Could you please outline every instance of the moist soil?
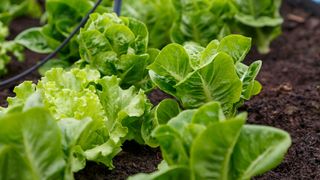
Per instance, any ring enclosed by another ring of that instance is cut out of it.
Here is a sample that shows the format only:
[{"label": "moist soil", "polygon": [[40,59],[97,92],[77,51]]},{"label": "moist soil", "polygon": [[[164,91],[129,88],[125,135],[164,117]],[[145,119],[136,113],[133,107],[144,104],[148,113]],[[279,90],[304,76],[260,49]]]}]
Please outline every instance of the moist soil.
[{"label": "moist soil", "polygon": [[[288,0],[283,3],[281,12],[285,20],[283,27],[283,34],[272,43],[270,53],[266,55],[260,55],[254,48],[247,57],[246,64],[258,59],[263,60],[263,67],[257,79],[262,83],[263,89],[261,93],[246,103],[239,111],[248,111],[249,115],[248,122],[254,124],[268,125],[283,129],[289,132],[292,138],[292,145],[283,162],[275,169],[263,175],[253,178],[258,180],[281,179],[296,180],[307,179],[320,179],[320,18],[312,15],[299,7],[295,7],[287,4]],[[111,171],[105,167],[92,162],[88,162],[86,168],[75,174],[75,178],[79,180],[94,179],[124,179],[131,175],[141,172],[151,172],[156,170],[157,165],[162,159],[159,149],[154,149],[139,145],[134,142],[126,142],[123,147],[123,150],[114,160],[115,169]],[[13,60],[9,65],[9,75],[5,76],[4,79],[20,73],[27,68],[35,64],[44,55],[38,55],[26,50],[27,61],[20,63]],[[11,27],[12,34],[11,38],[26,28],[39,25],[37,20],[23,18],[14,21]],[[152,103],[156,104],[163,99],[169,97],[160,91],[156,90],[148,95]],[[12,95],[13,84],[6,89],[0,90],[0,106],[6,106],[5,98]],[[34,73],[25,78],[36,82],[39,78],[38,73]]]}]

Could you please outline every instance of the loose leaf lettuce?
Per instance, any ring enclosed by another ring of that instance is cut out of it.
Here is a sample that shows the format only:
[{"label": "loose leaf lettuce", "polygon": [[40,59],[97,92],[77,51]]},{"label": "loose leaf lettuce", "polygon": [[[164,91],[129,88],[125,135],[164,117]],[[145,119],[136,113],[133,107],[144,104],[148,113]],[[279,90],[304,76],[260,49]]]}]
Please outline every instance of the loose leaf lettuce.
[{"label": "loose leaf lettuce", "polygon": [[28,15],[34,17],[39,17],[41,14],[41,10],[39,5],[36,0],[1,0],[0,5],[0,21],[4,23],[4,24],[8,24],[11,22],[10,21],[19,16],[26,15]]},{"label": "loose leaf lettuce", "polygon": [[77,171],[83,168],[87,159],[88,160],[102,163],[113,169],[112,158],[120,152],[122,143],[126,140],[133,139],[140,143],[144,143],[141,134],[141,126],[145,115],[149,112],[150,105],[143,91],[138,91],[133,87],[126,90],[121,89],[119,85],[120,81],[115,76],[100,78],[100,73],[96,70],[75,68],[69,71],[65,71],[60,68],[49,70],[44,77],[39,81],[37,85],[27,81],[23,83],[15,88],[16,97],[8,98],[9,108],[2,108],[1,113],[3,115],[17,112],[26,111],[31,108],[40,106],[47,108],[57,121],[63,134],[63,149],[66,155],[68,164],[67,164],[69,172]]},{"label": "loose leaf lettuce", "polygon": [[6,66],[14,56],[19,62],[24,60],[23,50],[24,50],[23,46],[22,46],[17,43],[13,41],[6,41],[6,39],[9,35],[9,26],[11,21],[15,18],[25,15],[31,16],[35,18],[41,16],[41,10],[36,0],[1,0],[0,5],[0,76],[1,76],[7,73]]},{"label": "loose leaf lettuce", "polygon": [[[6,66],[10,61],[13,58],[11,57],[15,57],[19,62],[22,62],[24,60],[24,56],[23,52],[24,50],[23,46],[20,45],[13,41],[1,41],[0,39],[0,76],[1,76],[7,73],[7,69]],[[0,21],[0,26],[1,26],[1,22]],[[0,28],[1,30],[1,27]]]},{"label": "loose leaf lettuce", "polygon": [[222,179],[226,180],[230,179],[248,179],[266,172],[275,167],[280,163],[291,144],[291,140],[289,134],[281,130],[272,127],[253,125],[244,125],[246,118],[246,114],[240,114],[232,118],[225,118],[219,103],[215,102],[210,102],[197,109],[184,111],[164,125],[161,125],[154,130],[153,134],[158,141],[161,149],[164,160],[158,171],[150,174],[140,174],[130,177],[129,180],[138,179],[166,179],[170,178],[177,179],[184,177],[184,179]]},{"label": "loose leaf lettuce", "polygon": [[259,93],[261,88],[260,84],[254,80],[261,67],[261,61],[257,61],[248,67],[241,62],[245,57],[249,50],[251,45],[251,39],[240,35],[229,35],[220,41],[214,40],[205,48],[193,43],[189,43],[184,46],[176,44],[171,44],[162,49],[160,53],[152,64],[148,66],[151,79],[160,89],[176,97],[182,104],[183,108],[196,108],[207,102],[214,101],[219,101],[221,104],[225,113],[229,116],[233,115],[238,107],[246,100]]},{"label": "loose leaf lettuce", "polygon": [[0,20],[0,76],[1,76],[7,73],[6,65],[9,63],[12,57],[9,55],[15,56],[19,62],[24,60],[23,50],[25,49],[14,41],[6,41],[6,37],[9,35],[9,31],[7,26]]},{"label": "loose leaf lettuce", "polygon": [[[89,11],[93,7],[94,3],[90,0],[46,0],[45,4],[46,10],[46,23],[44,26],[36,28],[31,28],[24,31],[15,38],[16,42],[33,51],[39,53],[50,53],[60,45],[70,34],[78,25],[81,20]],[[76,38],[73,38],[67,46],[59,52],[59,59],[64,61],[73,62],[79,60],[79,55],[78,44]],[[108,11],[103,5],[96,11],[103,12]]]}]

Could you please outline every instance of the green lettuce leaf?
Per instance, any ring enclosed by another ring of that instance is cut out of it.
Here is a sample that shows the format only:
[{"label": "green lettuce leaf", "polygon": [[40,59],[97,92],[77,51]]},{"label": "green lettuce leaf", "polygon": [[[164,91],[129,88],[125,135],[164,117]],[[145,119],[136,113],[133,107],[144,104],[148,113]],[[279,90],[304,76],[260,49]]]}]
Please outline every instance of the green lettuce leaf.
[{"label": "green lettuce leaf", "polygon": [[2,108],[1,115],[17,112],[26,111],[35,107],[43,107],[49,110],[49,111],[57,121],[63,135],[63,148],[67,162],[66,172],[74,172],[83,168],[87,160],[93,161],[105,164],[109,169],[113,168],[112,160],[121,150],[122,142],[133,139],[140,143],[144,143],[141,133],[141,127],[144,120],[144,116],[148,115],[151,106],[142,90],[138,91],[134,87],[124,90],[120,87],[120,80],[114,76],[100,78],[99,71],[86,68],[82,69],[74,68],[68,71],[59,68],[55,68],[47,72],[45,76],[39,81],[37,85],[27,81],[23,83],[15,88],[16,97],[8,99],[9,104],[8,108]]},{"label": "green lettuce leaf", "polygon": [[148,72],[145,70],[147,65],[154,61],[157,51],[153,50],[149,51],[147,47],[148,43],[148,32],[146,26],[141,22],[132,18],[118,17],[114,14],[96,14],[91,15],[89,20],[86,25],[81,31],[78,38],[80,55],[84,64],[87,64],[91,67],[98,69],[102,75],[117,75],[121,80],[121,86],[127,88],[134,84],[137,87],[147,89],[152,87],[148,77]]},{"label": "green lettuce leaf", "polygon": [[171,167],[167,169],[162,171],[158,171],[150,174],[143,174],[143,173],[132,176],[127,179],[130,180],[168,180],[183,179],[185,180],[190,179],[190,171],[187,167],[181,166],[174,166],[176,167]]},{"label": "green lettuce leaf", "polygon": [[[161,150],[164,160],[160,165],[158,171],[150,174],[139,174],[128,179],[136,179],[140,178],[147,179],[161,179],[173,177],[178,179],[183,176],[186,179],[216,179],[231,180],[250,179],[254,176],[264,173],[279,165],[284,156],[291,144],[291,140],[288,133],[279,129],[264,126],[254,125],[244,125],[247,117],[246,112],[231,118],[227,118],[223,115],[220,103],[216,102],[211,102],[202,106],[198,109],[183,111],[177,116],[168,121],[167,125],[161,125],[154,130],[154,135],[160,145]],[[182,169],[185,174],[181,174]]]},{"label": "green lettuce leaf", "polygon": [[216,40],[211,41],[205,48],[194,43],[189,43],[184,46],[176,44],[171,44],[162,49],[154,62],[148,66],[151,79],[160,89],[176,97],[181,103],[184,108],[195,108],[199,107],[207,102],[214,101],[219,101],[222,105],[224,112],[227,116],[231,116],[235,113],[237,108],[242,105],[244,101],[249,99],[260,92],[261,86],[255,79],[261,67],[261,62],[257,61],[249,66],[241,63],[250,49],[251,43],[251,39],[240,35],[228,35],[220,41]]},{"label": "green lettuce leaf", "polygon": [[259,52],[266,53],[270,51],[269,48],[271,41],[281,34],[281,27],[280,27],[283,22],[283,20],[279,12],[281,4],[281,0],[263,0],[255,2],[248,0],[233,0],[232,2],[237,10],[235,17],[237,28],[242,34],[251,36],[257,45]]},{"label": "green lettuce leaf", "polygon": [[245,125],[241,132],[237,143],[233,150],[232,165],[232,178],[239,179],[249,179],[254,176],[262,174],[275,167],[280,164],[287,151],[288,147],[290,147],[291,143],[289,134],[281,130],[271,127],[262,126],[254,125]]},{"label": "green lettuce leaf", "polygon": [[225,112],[232,114],[233,104],[240,100],[241,88],[241,83],[235,71],[233,60],[227,54],[219,53],[212,62],[203,68],[195,71],[191,74],[184,80],[180,82],[175,86],[177,90],[177,95],[185,108],[193,108],[201,106],[204,102],[217,101],[221,102]]},{"label": "green lettuce leaf", "polygon": [[[38,53],[50,53],[54,50],[70,35],[73,30],[77,27],[81,20],[89,11],[93,7],[94,3],[90,0],[45,0],[45,7],[46,11],[44,17],[45,24],[41,27],[27,29],[18,35],[15,41],[18,43],[31,50]],[[77,39],[73,38],[58,54],[58,58],[65,61],[72,63],[80,59]],[[102,6],[97,9],[97,12],[107,12],[111,11],[104,6]],[[36,6],[30,6],[30,10],[34,11]],[[28,1],[36,1],[34,0],[25,0]],[[104,4],[109,5],[110,3]]]},{"label": "green lettuce leaf", "polygon": [[0,19],[0,76],[1,76],[7,73],[7,69],[6,66],[10,61],[12,58],[12,56],[16,57],[18,61],[22,61],[24,60],[24,56],[23,52],[24,48],[20,45],[13,41],[6,41],[6,39],[9,34],[9,29],[7,25],[5,25]]},{"label": "green lettuce leaf", "polygon": [[261,53],[268,53],[270,42],[278,36],[281,32],[281,25],[283,22],[279,12],[281,0],[263,0],[259,1],[243,0],[157,0],[141,0],[137,1],[131,0],[123,1],[123,12],[125,16],[132,17],[140,20],[146,24],[150,33],[150,46],[160,48],[172,42],[181,44],[192,41],[204,46],[208,44],[213,39],[220,39],[232,33],[239,33],[253,38],[253,42],[257,45],[258,49]]},{"label": "green lettuce leaf", "polygon": [[157,105],[157,106],[153,108],[151,112],[147,115],[143,121],[141,128],[141,133],[142,137],[147,145],[152,147],[156,147],[159,145],[158,144],[154,137],[152,137],[152,131],[157,127],[160,125],[165,124],[172,118],[178,115],[180,111],[180,109],[179,105],[175,100],[171,99],[166,99],[162,101]]},{"label": "green lettuce leaf", "polygon": [[230,34],[230,29],[226,23],[232,16],[233,14],[232,8],[229,6],[229,2],[225,0],[202,1],[194,0],[179,0],[177,1],[173,1],[174,6],[177,12],[177,17],[172,26],[170,35],[172,42],[182,43],[190,41],[196,42],[203,46],[206,45],[213,39],[224,37],[226,35]]},{"label": "green lettuce leaf", "polygon": [[109,130],[113,133],[113,129],[118,130],[119,127],[115,125],[119,125],[121,130],[125,127],[129,133],[125,135],[127,140],[133,139],[138,142],[143,143],[141,135],[141,126],[143,121],[143,117],[149,110],[150,106],[146,97],[142,90],[137,91],[134,87],[124,90],[119,87],[120,80],[113,76],[111,77],[105,77],[98,81],[99,86],[100,85],[101,89],[99,89],[97,93],[104,108],[108,120],[106,123]]},{"label": "green lettuce leaf", "polygon": [[37,27],[35,28],[31,28],[21,33],[15,38],[15,42],[22,45],[35,52],[42,53],[49,53],[53,51],[49,46],[47,42],[43,36],[42,31],[41,33],[41,28]]},{"label": "green lettuce leaf", "polygon": [[0,179],[20,179],[24,180],[33,179],[71,179],[69,175],[65,175],[64,171],[66,164],[61,146],[61,136],[59,128],[55,122],[55,121],[46,110],[39,108],[34,108],[24,112],[8,114],[0,118],[0,167],[1,171],[0,175]]},{"label": "green lettuce leaf", "polygon": [[156,48],[161,48],[170,43],[170,27],[171,27],[176,15],[175,10],[171,1],[172,0],[127,0],[123,1],[122,10],[122,16],[132,17],[139,20],[143,22],[147,25],[149,33],[150,38],[149,39],[149,46]]}]

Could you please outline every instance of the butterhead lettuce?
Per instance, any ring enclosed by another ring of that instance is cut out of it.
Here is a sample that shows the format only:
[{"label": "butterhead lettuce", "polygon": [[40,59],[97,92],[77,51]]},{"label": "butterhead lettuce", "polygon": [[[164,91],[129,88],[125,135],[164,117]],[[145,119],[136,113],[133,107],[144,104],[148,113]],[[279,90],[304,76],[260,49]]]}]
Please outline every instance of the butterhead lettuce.
[{"label": "butterhead lettuce", "polygon": [[223,110],[218,102],[211,102],[202,106],[198,109],[183,111],[177,116],[169,120],[166,124],[162,124],[153,131],[153,135],[159,143],[164,160],[159,166],[159,170],[150,174],[140,174],[130,177],[129,180],[142,179],[150,180],[157,179],[206,179],[233,180],[248,179],[266,172],[275,167],[280,163],[291,144],[291,139],[288,133],[279,129],[265,126],[253,125],[245,125],[246,118],[246,114],[240,114],[232,118],[228,118],[223,114]]},{"label": "butterhead lettuce", "polygon": [[214,101],[219,101],[226,115],[231,116],[235,114],[236,110],[244,101],[249,99],[260,92],[261,86],[255,79],[261,67],[261,61],[257,61],[249,66],[242,63],[251,46],[251,39],[240,35],[229,35],[220,41],[214,40],[209,43],[206,48],[194,43],[188,43],[184,46],[177,44],[170,44],[162,49],[160,53],[152,64],[148,66],[151,79],[161,90],[176,97],[181,103],[184,108],[195,108],[199,107],[207,102]]}]

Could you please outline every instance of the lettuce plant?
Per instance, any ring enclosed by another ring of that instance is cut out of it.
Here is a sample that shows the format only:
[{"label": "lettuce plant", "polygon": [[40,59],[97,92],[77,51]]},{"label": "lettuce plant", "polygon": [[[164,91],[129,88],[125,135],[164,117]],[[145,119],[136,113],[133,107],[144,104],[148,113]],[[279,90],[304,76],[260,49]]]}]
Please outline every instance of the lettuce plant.
[{"label": "lettuce plant", "polygon": [[[46,0],[46,12],[44,17],[46,17],[46,23],[44,26],[31,28],[24,31],[17,36],[15,40],[16,42],[33,51],[39,53],[50,53],[60,45],[71,33],[79,24],[81,20],[89,11],[93,6],[94,2],[90,0]],[[73,38],[67,46],[63,50],[59,52],[59,59],[64,61],[59,61],[59,63],[48,63],[47,66],[54,67],[60,66],[65,67],[69,66],[75,61],[79,60],[79,55],[77,39]],[[96,11],[100,12],[111,11],[107,8],[102,6]],[[46,67],[47,70],[51,68]]]},{"label": "lettuce plant", "polygon": [[149,41],[149,46],[156,48],[162,48],[170,42],[170,32],[169,30],[176,16],[174,7],[173,6],[171,0],[124,0],[122,7],[122,12],[121,12],[123,16],[132,17],[138,19],[143,22],[148,26],[149,36],[150,36]]},{"label": "lettuce plant", "polygon": [[192,41],[196,42],[203,46],[207,45],[212,39],[219,39],[231,33],[240,33],[244,35],[252,37],[260,52],[265,53],[269,52],[269,43],[281,33],[281,25],[283,21],[279,13],[281,0],[263,0],[259,1],[243,0],[169,0],[165,1],[159,0],[131,0],[123,2],[123,13],[127,16],[136,18],[146,23],[150,32],[150,46],[160,48],[172,42],[181,44],[185,42]]},{"label": "lettuce plant", "polygon": [[9,31],[7,26],[0,21],[0,76],[1,76],[7,73],[6,65],[10,62],[11,58],[10,54],[16,57],[18,61],[22,61],[24,60],[24,56],[23,52],[24,48],[15,42],[13,41],[6,41],[6,37],[9,35]]},{"label": "lettuce plant", "polygon": [[176,18],[171,28],[171,32],[170,36],[172,41],[181,44],[185,42],[192,41],[196,42],[203,46],[207,45],[212,39],[219,39],[227,35],[231,32],[228,22],[233,19],[234,10],[230,4],[230,0],[215,0],[211,1],[205,0],[172,0],[174,6],[176,11]]},{"label": "lettuce plant", "polygon": [[287,132],[271,127],[256,125],[245,125],[246,113],[243,113],[229,119],[224,115],[219,103],[215,102],[211,102],[202,106],[198,109],[183,111],[177,116],[169,120],[167,124],[161,125],[153,131],[153,135],[159,143],[164,160],[159,166],[159,170],[150,174],[139,174],[129,178],[129,180],[138,180],[142,179],[146,180],[159,179],[207,179],[236,180],[249,179],[254,176],[262,174],[277,166],[282,160],[284,156],[291,144],[291,138]]},{"label": "lettuce plant", "polygon": [[37,2],[37,0],[1,0],[0,5],[0,21],[7,25],[11,22],[10,21],[19,16],[26,15],[33,17],[39,17],[41,14],[41,10],[39,5]]},{"label": "lettuce plant", "polygon": [[12,56],[15,56],[18,61],[22,61],[24,59],[23,52],[24,48],[20,45],[14,41],[7,41],[6,39],[9,34],[9,30],[8,26],[9,26],[11,21],[15,18],[24,15],[28,15],[34,17],[39,17],[41,14],[41,10],[39,5],[38,5],[36,0],[1,0],[0,5],[0,76],[1,76],[7,73],[6,65],[10,62]]},{"label": "lettuce plant", "polygon": [[235,114],[237,108],[246,100],[259,93],[261,89],[261,85],[255,79],[261,67],[261,61],[257,61],[248,66],[242,63],[242,61],[250,49],[251,43],[251,39],[240,35],[229,35],[220,41],[214,40],[208,44],[205,48],[194,43],[188,43],[184,46],[177,44],[171,44],[162,49],[160,53],[152,64],[148,66],[151,79],[161,90],[176,97],[185,109],[192,108],[196,108],[207,102],[214,101],[219,101],[225,113],[229,116]]},{"label": "lettuce plant", "polygon": [[148,31],[146,27],[143,23],[132,18],[120,17],[120,18],[115,14],[98,14],[96,13],[91,15],[89,20],[79,34],[79,49],[81,60],[78,64],[84,65],[88,64],[89,66],[99,70],[102,75],[117,75],[121,80],[121,85],[126,88],[132,85],[141,88],[148,89],[151,85],[146,66],[153,62],[154,58],[158,53],[158,50],[154,49],[148,49]]},{"label": "lettuce plant", "polygon": [[244,35],[252,37],[254,42],[257,46],[258,50],[263,53],[269,52],[269,46],[272,40],[279,36],[281,33],[281,24],[284,23],[279,11],[281,4],[281,0],[262,0],[258,1],[244,0],[233,0],[232,2],[236,9],[235,19],[234,26],[235,31],[238,31]]},{"label": "lettuce plant", "polygon": [[[49,110],[55,120],[60,128],[62,135],[62,147],[67,163],[66,171],[70,172],[74,172],[82,169],[85,165],[86,160],[102,163],[108,167],[113,169],[112,158],[120,152],[122,143],[126,140],[134,140],[140,143],[144,143],[140,133],[143,117],[150,110],[150,105],[143,91],[134,89],[134,87],[124,90],[119,87],[120,80],[113,76],[100,78],[100,73],[96,70],[74,68],[68,72],[60,68],[56,68],[47,72],[45,76],[36,85],[31,82],[27,81],[23,83],[15,88],[16,97],[8,99],[9,106],[1,110],[0,116],[4,116],[16,112],[25,112],[34,107],[42,107]],[[38,130],[43,132],[43,129]]]}]

